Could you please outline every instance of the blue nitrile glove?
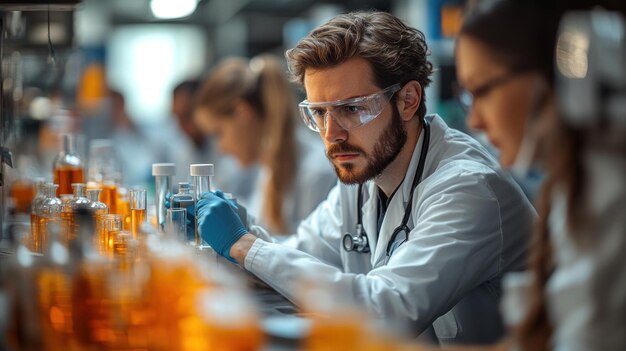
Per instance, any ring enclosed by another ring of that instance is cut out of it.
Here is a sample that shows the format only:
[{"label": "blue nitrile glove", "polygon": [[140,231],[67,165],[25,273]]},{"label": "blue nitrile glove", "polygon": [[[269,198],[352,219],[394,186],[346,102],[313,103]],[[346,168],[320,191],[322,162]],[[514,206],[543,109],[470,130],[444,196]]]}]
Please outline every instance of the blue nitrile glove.
[{"label": "blue nitrile glove", "polygon": [[233,203],[213,193],[204,193],[201,198],[197,203],[198,225],[198,229],[203,240],[207,242],[214,250],[235,264],[237,262],[229,255],[231,247],[247,232],[237,212],[233,208]]},{"label": "blue nitrile glove", "polygon": [[228,202],[228,203],[235,212],[237,212],[238,208],[236,203],[230,199],[227,199],[225,194],[220,190],[216,190],[214,193],[215,195]]},{"label": "blue nitrile glove", "polygon": [[227,199],[225,194],[220,190],[216,190],[214,194],[225,200],[229,202],[229,203],[233,209],[238,215],[243,224],[246,229],[248,228],[247,221],[248,221],[247,214],[247,210],[245,207],[234,200],[230,199]]}]

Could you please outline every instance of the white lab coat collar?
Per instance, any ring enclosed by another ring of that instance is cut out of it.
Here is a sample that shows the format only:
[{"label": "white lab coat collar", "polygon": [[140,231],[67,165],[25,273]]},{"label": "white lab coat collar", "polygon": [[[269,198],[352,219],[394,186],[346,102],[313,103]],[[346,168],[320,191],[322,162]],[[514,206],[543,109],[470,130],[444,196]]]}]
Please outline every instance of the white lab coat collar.
[{"label": "white lab coat collar", "polygon": [[[413,180],[418,164],[424,137],[424,133],[422,128],[412,155],[405,177],[400,186],[400,189],[394,194],[388,207],[381,227],[380,236],[377,232],[377,193],[378,189],[376,185],[373,181],[368,181],[365,187],[368,191],[364,195],[364,203],[362,207],[363,221],[363,225],[366,231],[372,252],[371,257],[372,266],[375,267],[382,264],[385,259],[388,242],[395,228],[401,224],[405,209],[409,199]],[[431,131],[433,122],[439,124],[437,120],[439,117],[435,115],[430,115],[425,117],[431,124]],[[408,225],[412,228],[412,218],[410,218]],[[432,130],[431,132],[431,145],[433,139]],[[422,178],[427,177],[425,166],[425,173]]]}]

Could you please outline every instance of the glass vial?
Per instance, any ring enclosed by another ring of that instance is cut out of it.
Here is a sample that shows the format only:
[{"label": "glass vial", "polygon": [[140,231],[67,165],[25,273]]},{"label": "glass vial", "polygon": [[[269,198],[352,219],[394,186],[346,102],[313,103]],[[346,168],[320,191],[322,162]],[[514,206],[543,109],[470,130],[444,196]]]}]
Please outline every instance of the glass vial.
[{"label": "glass vial", "polygon": [[165,218],[166,212],[165,201],[167,196],[172,193],[172,178],[175,174],[175,163],[156,163],[152,165],[152,174],[155,178],[156,215],[159,231],[163,231],[165,223]]},{"label": "glass vial", "polygon": [[131,231],[134,239],[136,240],[138,237],[140,232],[140,228],[143,223],[146,222],[146,189],[142,188],[136,188],[130,190],[130,199],[131,221]]},{"label": "glass vial", "polygon": [[[202,193],[208,192],[212,190],[212,178],[214,174],[214,164],[192,164],[190,167],[190,175],[193,179],[194,185],[194,205],[197,209],[197,202],[201,197]],[[195,222],[195,231],[194,235],[195,241],[196,246],[200,247],[203,246],[203,241],[199,232],[198,227],[198,219],[196,215]]]}]

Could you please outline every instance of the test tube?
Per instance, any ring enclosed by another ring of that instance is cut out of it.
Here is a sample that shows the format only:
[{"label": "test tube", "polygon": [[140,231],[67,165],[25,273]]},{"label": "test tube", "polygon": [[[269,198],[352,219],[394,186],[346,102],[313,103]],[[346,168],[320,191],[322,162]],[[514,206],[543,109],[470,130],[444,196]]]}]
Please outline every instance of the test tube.
[{"label": "test tube", "polygon": [[140,231],[141,224],[146,221],[146,189],[142,188],[136,188],[130,190],[130,197],[131,219],[131,231],[133,239],[137,239]]},{"label": "test tube", "polygon": [[152,174],[155,178],[156,215],[159,231],[163,231],[165,223],[166,208],[165,205],[166,196],[172,193],[172,178],[175,174],[175,163],[154,163],[152,166]]},{"label": "test tube", "polygon": [[[211,179],[214,174],[214,164],[191,164],[190,167],[190,175],[193,179],[194,183],[194,206],[197,212],[197,203],[199,199],[201,199],[203,193],[211,191],[212,189]],[[195,243],[197,247],[202,247],[203,243],[201,236],[198,229],[198,219],[196,215],[195,222]]]}]

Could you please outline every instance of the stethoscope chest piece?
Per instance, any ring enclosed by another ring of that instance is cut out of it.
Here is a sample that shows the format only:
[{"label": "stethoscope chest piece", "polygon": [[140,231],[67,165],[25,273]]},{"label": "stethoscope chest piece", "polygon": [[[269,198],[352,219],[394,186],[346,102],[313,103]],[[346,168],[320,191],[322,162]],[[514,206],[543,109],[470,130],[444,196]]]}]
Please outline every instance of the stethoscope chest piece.
[{"label": "stethoscope chest piece", "polygon": [[360,224],[357,224],[357,232],[355,236],[350,233],[346,233],[343,237],[342,243],[345,250],[349,252],[354,251],[361,253],[368,253],[370,250],[368,241],[367,237],[363,232],[363,230]]}]

